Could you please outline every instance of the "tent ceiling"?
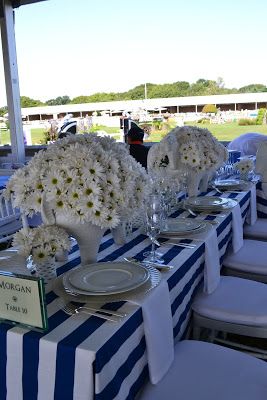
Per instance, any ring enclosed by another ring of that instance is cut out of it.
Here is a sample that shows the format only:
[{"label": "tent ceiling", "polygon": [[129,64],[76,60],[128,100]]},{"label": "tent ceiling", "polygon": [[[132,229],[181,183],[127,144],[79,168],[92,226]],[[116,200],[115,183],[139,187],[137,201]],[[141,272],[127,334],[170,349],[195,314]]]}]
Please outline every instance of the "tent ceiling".
[{"label": "tent ceiling", "polygon": [[[41,1],[47,1],[45,0],[13,0],[9,1],[11,2],[13,8],[17,8],[23,5],[26,5],[40,2]],[[4,6],[5,0],[0,0],[0,18],[3,18],[4,14],[3,8]]]}]

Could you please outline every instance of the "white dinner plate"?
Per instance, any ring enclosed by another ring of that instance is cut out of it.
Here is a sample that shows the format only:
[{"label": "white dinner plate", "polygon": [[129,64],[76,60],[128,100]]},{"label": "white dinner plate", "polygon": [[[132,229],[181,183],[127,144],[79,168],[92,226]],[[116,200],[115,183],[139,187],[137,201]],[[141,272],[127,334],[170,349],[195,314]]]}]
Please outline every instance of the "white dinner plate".
[{"label": "white dinner plate", "polygon": [[184,219],[183,221],[176,219],[168,219],[166,222],[165,226],[162,230],[162,232],[167,232],[184,233],[191,232],[199,229],[203,224],[201,221],[197,221],[188,219],[189,220]]},{"label": "white dinner plate", "polygon": [[104,295],[122,293],[136,288],[146,282],[149,277],[149,271],[144,267],[138,264],[133,264],[122,262],[102,262],[98,263],[92,264],[75,268],[64,275],[63,280],[63,284],[65,288],[71,290],[75,289],[75,292],[80,294],[95,295]]},{"label": "white dinner plate", "polygon": [[248,183],[242,180],[228,179],[230,180],[223,180],[215,181],[214,185],[220,189],[239,189],[243,187]]},{"label": "white dinner plate", "polygon": [[201,233],[207,229],[208,224],[204,221],[202,222],[200,222],[200,226],[198,228],[188,231],[176,231],[174,227],[174,229],[170,229],[162,230],[161,233],[163,237],[166,236],[188,236],[196,234]]},{"label": "white dinner plate", "polygon": [[222,208],[228,203],[229,199],[227,198],[217,197],[207,196],[205,197],[192,197],[186,200],[185,204],[190,207],[197,210],[208,210],[206,209],[213,210],[218,210]]}]

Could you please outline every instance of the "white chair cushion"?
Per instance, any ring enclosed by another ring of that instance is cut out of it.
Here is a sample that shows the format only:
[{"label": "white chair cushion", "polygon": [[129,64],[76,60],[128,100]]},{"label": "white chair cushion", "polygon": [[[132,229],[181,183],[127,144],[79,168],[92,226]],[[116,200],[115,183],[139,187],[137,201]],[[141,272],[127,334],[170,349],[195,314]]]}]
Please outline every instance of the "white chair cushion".
[{"label": "white chair cushion", "polygon": [[258,274],[262,274],[267,275],[267,242],[245,239],[243,247],[236,253],[232,253],[226,256],[223,261],[223,266],[227,267],[241,271],[253,273]]},{"label": "white chair cushion", "polygon": [[244,227],[244,236],[250,238],[263,239],[267,240],[267,219],[263,218],[258,218],[254,225],[245,224]]},{"label": "white chair cushion", "polygon": [[197,294],[192,306],[193,310],[201,316],[221,321],[253,326],[267,327],[267,286],[263,283],[235,277],[227,276],[222,276],[219,285],[215,291],[210,294],[206,294],[201,291]]},{"label": "white chair cushion", "polygon": [[181,341],[175,347],[175,359],[170,369],[161,382],[156,385],[147,384],[142,393],[139,400],[227,400],[267,400],[267,363],[246,354],[220,346],[205,342],[191,341]]}]

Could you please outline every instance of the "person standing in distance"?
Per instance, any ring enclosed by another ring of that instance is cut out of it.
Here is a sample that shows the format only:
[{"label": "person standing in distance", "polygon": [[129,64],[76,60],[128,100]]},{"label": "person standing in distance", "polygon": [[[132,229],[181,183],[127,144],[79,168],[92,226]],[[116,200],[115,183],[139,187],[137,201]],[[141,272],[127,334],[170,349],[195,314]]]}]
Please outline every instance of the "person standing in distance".
[{"label": "person standing in distance", "polygon": [[136,159],[144,168],[147,168],[147,155],[150,147],[146,147],[143,143],[144,134],[144,130],[137,126],[136,124],[132,124],[132,125],[126,137],[127,141],[129,145],[130,155]]}]

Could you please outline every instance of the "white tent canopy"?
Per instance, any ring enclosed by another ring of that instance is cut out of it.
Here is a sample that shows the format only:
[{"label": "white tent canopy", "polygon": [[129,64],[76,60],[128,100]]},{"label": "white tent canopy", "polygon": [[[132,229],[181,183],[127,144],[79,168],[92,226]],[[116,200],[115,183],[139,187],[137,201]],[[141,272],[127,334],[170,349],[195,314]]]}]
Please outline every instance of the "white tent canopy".
[{"label": "white tent canopy", "polygon": [[11,137],[12,156],[13,162],[25,162],[25,151],[23,135],[22,120],[20,102],[20,94],[17,61],[15,36],[14,27],[14,8],[24,5],[39,2],[45,0],[0,0],[0,19],[2,43],[3,58],[5,77],[7,101],[10,127]]}]

